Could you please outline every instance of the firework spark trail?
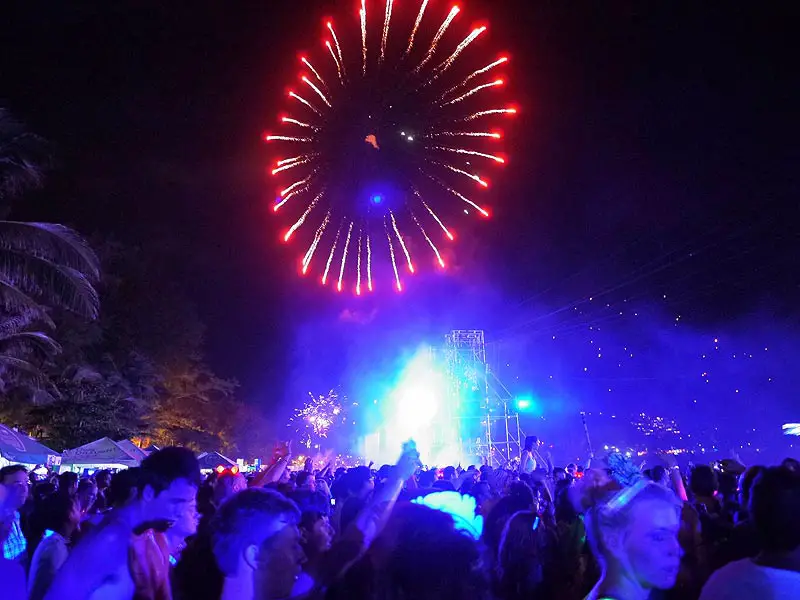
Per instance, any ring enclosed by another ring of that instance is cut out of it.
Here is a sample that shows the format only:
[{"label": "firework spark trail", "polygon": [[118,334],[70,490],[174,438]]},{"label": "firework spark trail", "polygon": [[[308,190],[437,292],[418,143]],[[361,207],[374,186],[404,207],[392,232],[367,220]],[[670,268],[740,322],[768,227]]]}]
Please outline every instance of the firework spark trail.
[{"label": "firework spark trail", "polygon": [[379,62],[383,63],[385,56],[385,51],[387,43],[390,24],[393,6],[393,0],[386,0],[386,4],[385,19],[383,29]]},{"label": "firework spark trail", "polygon": [[460,54],[487,29],[485,26],[475,29],[461,42],[449,57],[434,69],[434,73],[430,80],[436,79],[450,68],[455,62]]},{"label": "firework spark trail", "polygon": [[411,215],[414,221],[417,225],[420,231],[432,249],[435,254],[440,267],[445,268],[445,264],[442,258],[438,249],[435,244],[431,239],[422,225],[417,218],[415,214],[411,211]]},{"label": "firework spark trail", "polygon": [[417,73],[431,60],[435,52],[441,38],[455,17],[461,10],[457,7],[453,7],[434,37],[426,54],[421,63],[415,68],[414,72]]},{"label": "firework spark trail", "polygon": [[331,109],[331,105],[328,99],[322,91],[312,82],[305,76],[302,76],[302,81],[312,88],[312,89],[323,101]]},{"label": "firework spark trail", "polygon": [[447,106],[455,104],[460,102],[474,95],[482,90],[494,87],[501,86],[504,84],[504,80],[499,79],[492,82],[484,84],[479,85],[473,88],[467,92],[458,97],[443,104],[442,106]]},{"label": "firework spark trail", "polygon": [[490,109],[476,112],[469,115],[458,120],[459,121],[464,121],[464,122],[476,120],[482,117],[490,115],[501,114],[517,114],[517,110],[513,108],[506,108],[504,109]]},{"label": "firework spark trail", "polygon": [[425,173],[428,177],[437,183],[452,194],[461,200],[481,213],[483,216],[488,217],[489,213],[483,208],[453,188],[449,186],[444,182],[437,178],[426,173]]},{"label": "firework spark trail", "polygon": [[412,274],[415,272],[411,257],[406,245],[400,232],[393,212],[389,211],[393,229],[400,243],[402,249],[406,257],[409,270]]},{"label": "firework spark trail", "polygon": [[282,117],[281,120],[282,123],[288,123],[296,125],[304,128],[308,128],[318,132],[319,128],[304,122],[294,119],[290,117]]},{"label": "firework spark trail", "polygon": [[366,0],[362,0],[361,5],[361,9],[359,13],[360,17],[361,25],[362,53],[362,75],[366,75],[367,53],[367,45],[366,40],[367,36],[366,21],[367,14],[366,9]]},{"label": "firework spark trail", "polygon": [[368,233],[366,238],[367,258],[367,267],[368,289],[370,292],[373,291],[372,276],[372,258],[370,237]]},{"label": "firework spark trail", "polygon": [[330,41],[326,41],[325,44],[328,49],[335,64],[337,70],[337,74],[341,84],[345,85],[342,68],[342,66],[337,56],[334,51]]},{"label": "firework spark trail", "polygon": [[327,85],[325,81],[321,75],[305,57],[302,57],[301,60],[311,71],[322,85],[327,89]]},{"label": "firework spark trail", "polygon": [[282,197],[281,201],[274,205],[273,210],[275,213],[283,206],[293,197],[308,191],[309,185],[304,186],[296,189],[283,196]]},{"label": "firework spark trail", "polygon": [[309,163],[315,156],[314,154],[306,154],[300,156],[281,160],[277,162],[277,167],[271,171],[272,175],[276,175],[277,173]]},{"label": "firework spark trail", "polygon": [[361,294],[361,285],[362,273],[361,269],[362,257],[362,230],[360,226],[359,230],[358,241],[357,264],[357,275],[356,294],[359,295]]},{"label": "firework spark trail", "polygon": [[341,66],[343,76],[346,77],[346,72],[345,65],[341,48],[338,39],[334,30],[332,22],[328,21],[327,26],[330,32],[335,45],[339,61],[339,63]]},{"label": "firework spark trail", "polygon": [[501,134],[494,132],[466,132],[444,131],[436,132],[426,135],[427,138],[444,137],[486,137],[496,139],[501,139]]},{"label": "firework spark trail", "polygon": [[270,135],[265,138],[269,141],[279,141],[277,140],[286,141],[296,142],[303,143],[307,143],[312,141],[312,138],[303,138],[290,136],[274,135]]},{"label": "firework spark trail", "polygon": [[449,240],[453,241],[454,237],[447,227],[444,224],[436,213],[432,209],[422,197],[420,193],[417,189],[413,189],[413,192],[418,198],[422,204],[428,212],[441,228]]},{"label": "firework spark trail", "polygon": [[487,158],[501,164],[505,163],[505,159],[498,156],[480,152],[463,148],[456,148],[440,146],[433,146],[432,149],[474,156],[479,157]]},{"label": "firework spark trail", "polygon": [[294,190],[308,183],[311,179],[311,175],[309,175],[304,178],[293,183],[285,189],[281,191],[279,195],[283,198],[288,194]]},{"label": "firework spark trail", "polygon": [[499,59],[482,68],[475,71],[469,75],[463,80],[440,95],[438,101],[441,102],[449,95],[465,87],[468,83],[470,81],[476,77],[487,72],[496,67],[503,64],[509,60],[506,56]]},{"label": "firework spark trail", "polygon": [[345,269],[347,256],[351,238],[354,223],[355,222],[351,221],[349,227],[344,246],[340,270],[339,278],[337,284],[337,290],[340,291],[342,290],[342,285]]},{"label": "firework spark trail", "polygon": [[471,179],[476,182],[483,187],[488,187],[488,183],[477,175],[473,174],[449,164],[438,161],[431,161],[434,163],[442,166],[456,173],[461,174]]},{"label": "firework spark trail", "polygon": [[296,99],[312,110],[315,113],[319,116],[322,116],[322,113],[308,101],[294,92],[290,90],[289,96]]},{"label": "firework spark trail", "polygon": [[407,47],[405,51],[405,55],[407,55],[411,52],[415,39],[417,33],[424,15],[426,8],[428,4],[429,0],[423,0],[418,15],[411,33],[409,38],[409,42]]},{"label": "firework spark trail", "polygon": [[287,232],[284,237],[284,241],[288,242],[291,237],[298,228],[303,225],[303,224],[310,213],[315,207],[322,196],[323,196],[324,192],[320,192],[312,201],[307,208],[300,218],[293,224]]},{"label": "firework spark trail", "polygon": [[331,212],[330,209],[315,233],[315,237],[306,253],[302,262],[303,266],[302,271],[304,275],[307,271],[314,254],[318,246],[328,224],[330,220]]},{"label": "firework spark trail", "polygon": [[326,285],[328,275],[337,245],[340,238],[341,230],[341,224],[338,229],[327,261],[325,270],[322,279],[322,283]]},{"label": "firework spark trail", "polygon": [[384,218],[384,227],[388,242],[390,252],[390,256],[392,265],[394,272],[396,282],[396,286],[398,291],[402,291],[402,286],[397,266],[393,245],[391,236],[389,231],[387,225],[385,217]]}]

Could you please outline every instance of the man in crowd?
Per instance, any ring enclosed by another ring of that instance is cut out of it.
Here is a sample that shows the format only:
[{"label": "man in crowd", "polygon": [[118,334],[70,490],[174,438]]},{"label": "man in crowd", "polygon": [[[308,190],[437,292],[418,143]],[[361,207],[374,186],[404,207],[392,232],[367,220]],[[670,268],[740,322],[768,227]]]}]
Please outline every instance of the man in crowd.
[{"label": "man in crowd", "polygon": [[151,454],[141,463],[136,497],[110,512],[107,519],[78,544],[58,574],[45,600],[129,599],[135,596],[155,600],[169,600],[171,596],[169,585],[169,554],[164,536],[153,531],[153,528],[164,529],[177,519],[191,505],[195,503],[200,480],[199,465],[193,453],[185,448],[169,447]]},{"label": "man in crowd", "polygon": [[27,553],[27,544],[21,528],[19,510],[25,503],[28,497],[29,481],[27,470],[21,465],[11,465],[0,469],[0,482],[6,489],[7,496],[5,502],[7,514],[5,518],[5,527],[8,531],[3,547],[3,557],[8,560],[16,561],[23,565],[26,561]]}]

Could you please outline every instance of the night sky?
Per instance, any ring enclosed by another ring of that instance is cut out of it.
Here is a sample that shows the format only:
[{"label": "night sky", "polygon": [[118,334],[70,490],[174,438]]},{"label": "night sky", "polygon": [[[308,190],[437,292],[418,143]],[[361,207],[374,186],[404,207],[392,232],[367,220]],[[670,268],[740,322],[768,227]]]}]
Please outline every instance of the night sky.
[{"label": "night sky", "polygon": [[260,135],[274,124],[286,83],[296,75],[295,52],[319,45],[320,17],[343,9],[354,26],[355,1],[115,2],[20,3],[0,9],[0,102],[56,147],[59,164],[46,189],[18,203],[13,218],[64,222],[84,232],[143,244],[168,239],[184,253],[175,270],[208,327],[207,356],[218,373],[241,380],[243,398],[276,412],[311,390],[321,393],[341,383],[354,395],[424,340],[436,340],[451,328],[485,328],[496,370],[513,391],[531,391],[544,399],[546,418],[574,428],[577,411],[670,414],[685,431],[701,421],[707,437],[719,421],[723,449],[755,436],[759,445],[780,447],[780,419],[800,420],[797,397],[800,338],[799,231],[800,98],[791,8],[719,3],[552,2],[465,0],[467,17],[491,21],[489,49],[510,51],[513,67],[508,95],[522,110],[509,134],[510,163],[492,191],[492,220],[460,226],[455,268],[446,276],[428,274],[409,281],[405,292],[356,299],[296,277],[295,249],[279,242],[281,227],[270,211],[274,188],[265,175],[270,155]]}]

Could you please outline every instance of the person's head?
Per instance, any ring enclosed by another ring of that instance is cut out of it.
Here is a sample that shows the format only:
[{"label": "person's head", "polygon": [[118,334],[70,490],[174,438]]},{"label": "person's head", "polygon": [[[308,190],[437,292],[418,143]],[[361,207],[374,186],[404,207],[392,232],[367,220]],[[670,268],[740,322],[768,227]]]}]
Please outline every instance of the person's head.
[{"label": "person's head", "polygon": [[348,471],[347,475],[350,491],[350,495],[363,499],[370,494],[374,488],[374,484],[371,473],[369,468],[365,466],[359,466]]},{"label": "person's head", "polygon": [[757,476],[765,471],[767,467],[756,465],[748,468],[740,475],[738,487],[739,495],[738,499],[741,509],[746,511],[748,508],[750,498],[750,494],[754,482]]},{"label": "person's head", "polygon": [[418,480],[419,486],[424,489],[433,487],[433,485],[436,479],[436,471],[432,469],[431,470],[423,471],[419,473]]},{"label": "person's head", "polygon": [[574,463],[569,463],[566,468],[566,470],[567,474],[574,478],[576,476],[577,470],[577,465]]},{"label": "person's head", "polygon": [[296,481],[296,487],[299,489],[305,489],[313,491],[315,490],[315,485],[316,483],[315,478],[311,472],[306,471],[302,471],[297,474]]},{"label": "person's head", "polygon": [[111,479],[111,472],[108,470],[101,470],[96,473],[94,477],[97,484],[99,490],[102,491],[109,487]]},{"label": "person's head", "polygon": [[453,481],[456,477],[456,471],[455,467],[451,466],[446,466],[443,471],[443,479],[446,481]]},{"label": "person's head", "polygon": [[475,540],[455,528],[452,515],[416,504],[399,504],[392,513],[383,531],[372,545],[369,556],[376,575],[376,593],[371,598],[413,598],[417,600],[432,600],[444,597],[475,600],[481,600],[486,597],[488,588],[483,569],[478,568],[480,564],[480,552]]},{"label": "person's head", "polygon": [[58,533],[68,539],[74,532],[80,522],[82,517],[81,504],[77,497],[73,497],[63,494],[53,494],[44,501],[41,506],[41,526],[47,536],[46,530],[48,530]]},{"label": "person's head", "polygon": [[7,495],[5,501],[6,510],[15,511],[20,509],[28,498],[29,482],[27,469],[21,465],[10,465],[0,469],[0,483],[7,489]]},{"label": "person's head", "polygon": [[475,498],[477,511],[480,512],[483,504],[492,497],[490,485],[486,482],[479,481],[472,485],[469,494]]},{"label": "person's head", "polygon": [[235,474],[230,471],[226,471],[219,475],[214,483],[214,503],[218,505],[231,496],[247,488],[247,482],[243,474],[238,472]]},{"label": "person's head", "polygon": [[128,469],[119,471],[112,476],[107,493],[107,503],[110,508],[119,508],[136,499],[141,477],[141,469],[138,467]]},{"label": "person's head", "polygon": [[141,462],[140,498],[145,502],[145,520],[160,520],[175,521],[186,509],[187,505],[194,504],[201,479],[199,464],[194,454],[186,448],[168,447],[152,453]]},{"label": "person's head", "polygon": [[497,559],[497,572],[502,598],[529,598],[543,596],[545,577],[553,557],[552,541],[540,519],[534,512],[520,511],[511,516],[506,524],[501,537]]},{"label": "person's head", "polygon": [[772,467],[766,469],[755,478],[750,494],[749,510],[761,538],[763,551],[775,553],[787,553],[795,551],[800,547],[800,488],[800,472],[784,467]]},{"label": "person's head", "polygon": [[300,573],[304,557],[300,542],[300,535],[297,525],[301,515],[295,504],[280,494],[269,490],[252,488],[241,492],[222,504],[212,520],[212,540],[214,556],[220,569],[226,578],[246,579],[252,581],[258,600],[269,600],[290,597],[296,578]]},{"label": "person's head", "polygon": [[299,528],[301,536],[301,545],[307,558],[312,559],[328,551],[331,546],[334,533],[329,521],[329,508],[327,496],[318,492],[314,492],[298,490],[291,497],[295,502],[301,512],[301,517],[299,523]]},{"label": "person's head", "polygon": [[691,471],[689,477],[690,488],[693,494],[697,497],[713,497],[718,488],[718,478],[713,468],[707,465],[697,465]]},{"label": "person's head", "polygon": [[77,492],[79,478],[77,473],[71,471],[67,471],[60,474],[58,478],[58,491],[60,493],[72,496]]},{"label": "person's head", "polygon": [[83,514],[86,514],[94,504],[97,498],[98,490],[96,482],[90,478],[80,479],[75,497],[79,500],[80,507]]},{"label": "person's head", "polygon": [[555,481],[559,481],[566,480],[567,476],[565,469],[561,468],[555,468],[553,472],[553,476],[555,480]]},{"label": "person's head", "polygon": [[680,503],[672,491],[661,485],[643,479],[630,487],[622,488],[615,482],[605,479],[601,471],[593,472],[592,477],[586,477],[576,490],[579,500],[579,509],[583,509],[588,539],[594,555],[610,579],[623,578],[635,581],[644,589],[668,589],[674,585],[679,569],[681,552],[677,538],[680,525]]},{"label": "person's head", "polygon": [[664,485],[669,485],[669,473],[667,469],[662,465],[655,465],[650,471],[650,479],[656,483]]},{"label": "person's head", "polygon": [[532,451],[538,447],[539,443],[537,436],[526,436],[525,440],[524,449],[527,451]]}]

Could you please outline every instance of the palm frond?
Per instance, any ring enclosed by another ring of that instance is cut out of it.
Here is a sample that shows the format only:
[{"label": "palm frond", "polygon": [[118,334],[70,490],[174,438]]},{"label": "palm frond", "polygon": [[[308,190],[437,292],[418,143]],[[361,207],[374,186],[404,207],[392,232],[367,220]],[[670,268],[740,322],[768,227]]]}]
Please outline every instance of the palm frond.
[{"label": "palm frond", "polygon": [[13,118],[7,110],[0,108],[0,199],[10,198],[18,195],[26,189],[40,187],[43,181],[45,169],[50,165],[51,159],[48,145],[43,138],[29,132],[22,123]]},{"label": "palm frond", "polygon": [[99,277],[99,260],[95,253],[78,233],[67,227],[57,224],[32,222],[0,221],[0,251],[7,250],[31,255],[49,262],[78,271],[91,281],[97,281]]},{"label": "palm frond", "polygon": [[51,356],[60,353],[62,349],[61,345],[45,333],[36,331],[24,331],[14,333],[5,337],[0,334],[0,353],[7,353],[11,350],[31,350],[40,352],[47,356]]},{"label": "palm frond", "polygon": [[0,354],[0,381],[7,385],[11,381],[17,382],[22,381],[31,384],[40,389],[44,389],[52,386],[52,384],[47,376],[34,364],[26,360],[5,354]]},{"label": "palm frond", "polygon": [[60,306],[89,318],[96,319],[99,311],[99,300],[97,292],[91,283],[82,272],[21,251],[0,247],[0,278],[17,287],[24,293],[35,297],[44,304],[51,306]]},{"label": "palm frond", "polygon": [[28,328],[36,319],[35,315],[31,314],[18,314],[14,315],[4,316],[0,317],[0,340],[8,338],[18,333],[28,330]]},{"label": "palm frond", "polygon": [[0,309],[7,315],[17,315],[25,318],[31,321],[38,320],[43,321],[48,327],[53,328],[55,326],[45,309],[34,300],[0,275]]}]

